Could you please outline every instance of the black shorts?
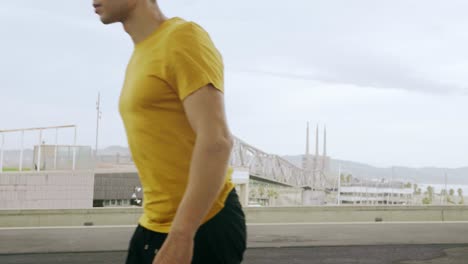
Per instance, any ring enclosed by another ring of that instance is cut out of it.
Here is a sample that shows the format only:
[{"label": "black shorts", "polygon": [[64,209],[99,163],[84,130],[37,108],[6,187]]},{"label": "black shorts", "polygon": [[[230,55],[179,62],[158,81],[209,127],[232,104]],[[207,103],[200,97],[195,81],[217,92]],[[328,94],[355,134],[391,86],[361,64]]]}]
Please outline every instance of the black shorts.
[{"label": "black shorts", "polygon": [[[246,242],[247,236],[246,231],[245,216],[235,189],[229,193],[226,201],[225,206],[219,213],[199,228],[196,234],[194,244],[194,251],[192,264],[239,264],[243,259],[243,255],[246,249]],[[152,264],[157,252],[162,246],[168,234],[155,232],[138,225],[131,239],[127,257],[126,264]]]}]

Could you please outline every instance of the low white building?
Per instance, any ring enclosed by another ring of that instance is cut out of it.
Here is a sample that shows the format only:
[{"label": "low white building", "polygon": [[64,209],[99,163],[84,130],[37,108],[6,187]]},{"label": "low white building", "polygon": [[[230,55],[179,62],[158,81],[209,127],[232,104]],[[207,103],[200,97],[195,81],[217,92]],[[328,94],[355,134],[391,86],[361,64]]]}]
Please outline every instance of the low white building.
[{"label": "low white building", "polygon": [[408,205],[413,204],[413,191],[412,187],[405,187],[405,184],[401,182],[391,182],[369,181],[362,181],[360,182],[355,182],[342,184],[339,188],[338,203],[341,204],[353,204],[376,205],[388,204],[397,205]]}]

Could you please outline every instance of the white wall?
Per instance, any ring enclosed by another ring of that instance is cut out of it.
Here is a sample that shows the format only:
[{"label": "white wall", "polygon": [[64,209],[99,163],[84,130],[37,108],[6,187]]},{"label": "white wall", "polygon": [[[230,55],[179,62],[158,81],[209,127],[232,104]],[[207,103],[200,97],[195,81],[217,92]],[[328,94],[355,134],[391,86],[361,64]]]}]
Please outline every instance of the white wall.
[{"label": "white wall", "polygon": [[0,173],[0,208],[5,209],[61,209],[84,208],[92,208],[93,204],[94,182],[94,171],[89,170],[87,171],[76,171],[24,172]]}]

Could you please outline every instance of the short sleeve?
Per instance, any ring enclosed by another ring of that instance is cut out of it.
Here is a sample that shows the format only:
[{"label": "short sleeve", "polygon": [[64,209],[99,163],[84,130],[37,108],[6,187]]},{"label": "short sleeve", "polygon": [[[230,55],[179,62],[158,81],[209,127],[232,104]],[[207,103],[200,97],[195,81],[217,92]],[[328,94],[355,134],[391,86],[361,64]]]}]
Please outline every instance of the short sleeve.
[{"label": "short sleeve", "polygon": [[222,58],[219,52],[216,48],[208,34],[199,26],[191,22],[186,22],[178,27],[172,35],[170,51],[168,55],[169,67],[168,76],[167,80],[171,87],[177,92],[178,96],[181,101],[197,90],[209,84],[211,84],[220,91],[224,93],[224,68]]}]

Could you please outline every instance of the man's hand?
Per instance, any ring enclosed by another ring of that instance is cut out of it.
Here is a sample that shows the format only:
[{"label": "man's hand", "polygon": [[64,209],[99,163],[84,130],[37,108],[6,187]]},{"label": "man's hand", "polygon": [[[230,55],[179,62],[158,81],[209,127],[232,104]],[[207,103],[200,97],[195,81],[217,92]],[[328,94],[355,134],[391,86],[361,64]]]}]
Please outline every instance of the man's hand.
[{"label": "man's hand", "polygon": [[194,241],[194,237],[191,235],[175,232],[177,233],[169,233],[162,247],[158,252],[152,264],[190,264],[192,261],[193,255]]}]

